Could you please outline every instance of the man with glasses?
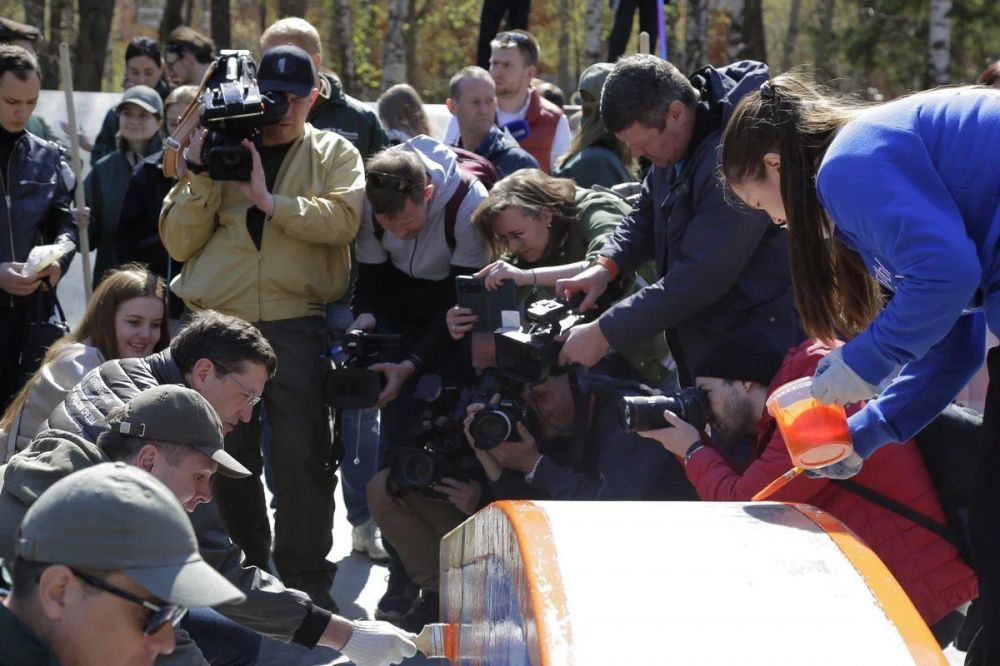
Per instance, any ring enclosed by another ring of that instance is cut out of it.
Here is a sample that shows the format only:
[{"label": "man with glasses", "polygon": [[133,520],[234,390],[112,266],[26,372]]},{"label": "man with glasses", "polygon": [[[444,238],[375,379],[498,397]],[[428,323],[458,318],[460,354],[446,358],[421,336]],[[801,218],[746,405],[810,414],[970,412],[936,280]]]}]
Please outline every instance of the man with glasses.
[{"label": "man with glasses", "polygon": [[214,57],[215,47],[214,42],[210,38],[187,26],[181,26],[171,31],[166,44],[164,62],[171,87],[176,87],[182,85],[200,85],[205,74]]},{"label": "man with glasses", "polygon": [[[247,383],[263,400],[272,435],[272,467],[276,505],[274,563],[284,583],[306,592],[319,606],[336,609],[330,591],[336,567],[326,559],[332,545],[334,471],[328,464],[332,447],[325,391],[327,365],[321,359],[327,353],[325,307],[345,293],[350,275],[350,245],[359,227],[364,195],[364,171],[358,150],[339,134],[317,130],[305,121],[318,94],[313,60],[301,48],[285,44],[266,51],[256,72],[260,92],[286,95],[289,110],[279,122],[262,127],[260,146],[244,141],[254,164],[249,182],[212,180],[198,162],[206,132],[197,130],[186,153],[190,167],[166,197],[160,219],[161,239],[174,260],[186,262],[180,275],[172,282],[172,290],[193,310],[211,308],[255,324],[277,353],[278,373],[266,391]],[[246,550],[250,562],[264,569],[268,564],[271,536],[261,481],[261,424],[257,417],[228,436],[227,449],[254,473],[251,478],[217,484],[220,507],[231,537]]]},{"label": "man with glasses", "polygon": [[0,607],[0,663],[24,666],[48,666],[55,663],[101,666],[152,664],[157,656],[170,654],[175,648],[174,628],[188,608],[240,603],[245,596],[199,556],[196,538],[183,508],[165,485],[140,468],[120,463],[104,463],[69,475],[47,488],[27,512],[18,532],[10,593]]},{"label": "man with glasses", "polygon": [[[381,466],[387,465],[390,447],[407,446],[407,432],[417,410],[413,393],[419,372],[439,375],[446,385],[465,385],[473,379],[469,352],[458,353],[446,327],[445,312],[456,303],[455,277],[474,273],[489,261],[489,247],[470,217],[488,193],[482,183],[464,173],[453,150],[431,138],[422,135],[380,153],[367,162],[367,203],[357,242],[359,276],[353,306],[356,318],[351,328],[403,335],[403,346],[386,362],[370,366],[386,378],[377,406],[382,409],[380,428]],[[393,556],[388,589],[375,612],[378,619],[397,620],[412,606],[418,589],[409,582],[399,561]]]}]

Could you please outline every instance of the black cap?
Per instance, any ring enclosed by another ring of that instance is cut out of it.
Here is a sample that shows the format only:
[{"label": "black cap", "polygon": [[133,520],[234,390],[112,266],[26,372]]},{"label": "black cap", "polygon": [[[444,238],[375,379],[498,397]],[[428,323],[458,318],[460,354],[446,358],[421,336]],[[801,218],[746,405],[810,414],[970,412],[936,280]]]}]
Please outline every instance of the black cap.
[{"label": "black cap", "polygon": [[281,45],[268,50],[261,59],[257,74],[258,86],[261,93],[276,91],[289,92],[300,97],[308,96],[316,85],[314,62],[305,51],[293,45]]},{"label": "black cap", "polygon": [[776,350],[774,344],[763,336],[746,334],[730,337],[717,345],[702,356],[694,365],[694,377],[712,377],[737,381],[752,381],[767,387],[783,363],[784,351]]}]

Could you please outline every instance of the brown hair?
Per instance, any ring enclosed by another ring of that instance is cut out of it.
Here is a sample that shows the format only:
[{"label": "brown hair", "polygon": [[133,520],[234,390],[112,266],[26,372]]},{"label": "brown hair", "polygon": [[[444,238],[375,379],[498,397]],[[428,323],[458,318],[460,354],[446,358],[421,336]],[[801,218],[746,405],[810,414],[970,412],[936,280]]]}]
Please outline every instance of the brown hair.
[{"label": "brown hair", "polygon": [[539,65],[541,57],[540,46],[536,38],[530,32],[520,29],[514,29],[498,33],[490,43],[490,50],[516,47],[521,54],[526,67]]},{"label": "brown hair", "polygon": [[1000,60],[993,62],[985,68],[983,72],[979,76],[976,81],[977,84],[988,86],[997,86],[1000,82]]},{"label": "brown hair", "polygon": [[430,136],[429,122],[423,107],[423,102],[416,90],[408,84],[398,84],[388,88],[377,100],[379,118],[387,130],[400,130],[410,138],[422,134]]},{"label": "brown hair", "polygon": [[402,147],[394,147],[382,151],[370,158],[366,167],[366,195],[374,214],[393,216],[403,209],[407,200],[419,205],[423,200],[427,177],[425,168],[419,157],[413,152]]},{"label": "brown hair", "polygon": [[207,358],[215,365],[217,374],[226,374],[221,368],[231,372],[242,372],[246,363],[255,363],[265,367],[269,379],[274,377],[277,366],[276,354],[268,341],[256,327],[242,319],[212,310],[200,310],[187,316],[182,328],[170,345],[171,356],[183,375],[191,372],[198,359]]},{"label": "brown hair", "polygon": [[159,351],[167,347],[170,341],[167,313],[165,307],[166,285],[160,277],[139,264],[127,264],[121,268],[108,272],[88,301],[81,320],[73,330],[52,344],[44,356],[39,370],[22,388],[10,404],[0,420],[0,430],[9,431],[14,418],[25,402],[38,380],[39,372],[69,346],[76,343],[84,343],[96,348],[106,360],[118,358],[117,343],[115,331],[115,317],[121,304],[129,300],[140,297],[155,297],[164,303],[164,313],[160,328],[160,337],[153,350]]},{"label": "brown hair", "polygon": [[318,31],[311,23],[300,17],[286,17],[275,22],[264,31],[260,38],[260,45],[262,50],[267,50],[273,46],[281,44],[291,44],[297,46],[311,56],[315,54],[322,54],[322,44]]},{"label": "brown hair", "polygon": [[785,73],[762,85],[760,90],[748,94],[739,102],[724,132],[720,163],[723,178],[731,185],[762,180],[765,176],[764,155],[770,152],[779,153],[781,160],[780,188],[788,223],[792,278],[796,304],[806,333],[812,337],[824,340],[853,336],[862,331],[877,315],[883,304],[882,292],[858,254],[833,237],[833,226],[819,202],[815,181],[823,157],[837,131],[866,107],[859,102],[836,96],[799,73]]},{"label": "brown hair", "polygon": [[574,180],[564,178],[556,178],[538,169],[522,169],[496,183],[486,199],[479,205],[472,217],[472,223],[477,226],[490,244],[495,258],[501,256],[505,249],[496,234],[494,227],[498,215],[508,208],[515,207],[537,221],[547,209],[552,215],[548,244],[542,256],[542,262],[560,245],[570,226],[580,215],[575,203],[576,187]]}]

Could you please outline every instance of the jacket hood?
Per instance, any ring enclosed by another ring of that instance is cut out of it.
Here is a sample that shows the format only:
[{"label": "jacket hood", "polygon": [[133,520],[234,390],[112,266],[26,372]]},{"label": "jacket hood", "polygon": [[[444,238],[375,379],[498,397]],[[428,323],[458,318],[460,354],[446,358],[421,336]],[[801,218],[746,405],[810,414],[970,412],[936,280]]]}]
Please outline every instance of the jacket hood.
[{"label": "jacket hood", "polygon": [[699,107],[710,110],[724,128],[734,108],[744,95],[757,89],[771,77],[767,64],[750,60],[745,60],[732,63],[721,68],[706,66],[696,71],[690,78],[691,83],[700,94]]},{"label": "jacket hood", "polygon": [[461,181],[456,154],[444,144],[426,135],[418,135],[401,144],[398,148],[409,150],[415,153],[421,160],[429,177],[430,183],[434,185],[434,192],[428,207],[427,217],[431,218],[442,213]]},{"label": "jacket hood", "polygon": [[40,432],[29,446],[11,459],[7,465],[3,478],[3,488],[26,506],[31,506],[41,493],[57,481],[76,470],[92,466],[107,461],[107,457],[97,446],[78,435],[68,432],[50,429]]},{"label": "jacket hood", "polygon": [[346,97],[341,83],[335,74],[328,72],[321,72],[319,89],[321,97],[336,105],[342,105],[346,103]]}]

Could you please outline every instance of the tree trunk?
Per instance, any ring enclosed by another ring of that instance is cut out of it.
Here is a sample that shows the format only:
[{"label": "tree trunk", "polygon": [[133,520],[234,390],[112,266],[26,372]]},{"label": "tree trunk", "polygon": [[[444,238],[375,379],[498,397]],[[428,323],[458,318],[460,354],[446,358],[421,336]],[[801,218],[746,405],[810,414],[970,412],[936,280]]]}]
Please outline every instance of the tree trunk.
[{"label": "tree trunk", "polygon": [[387,32],[383,50],[383,68],[380,89],[384,91],[396,84],[407,82],[406,46],[404,36],[409,6],[409,0],[387,0],[388,11]]},{"label": "tree trunk", "polygon": [[25,0],[24,4],[25,18],[25,23],[38,28],[44,33],[44,26],[45,4],[44,0]]},{"label": "tree trunk", "polygon": [[685,34],[685,43],[684,72],[693,72],[706,63],[706,52],[708,13],[707,0],[687,0],[687,16]]},{"label": "tree trunk", "polygon": [[159,40],[161,44],[165,44],[171,31],[183,24],[182,15],[182,8],[185,0],[166,0],[159,30]]},{"label": "tree trunk", "polygon": [[76,45],[73,51],[73,67],[74,89],[80,91],[100,91],[114,11],[114,0],[79,0],[78,5],[79,24]]},{"label": "tree trunk", "polygon": [[952,0],[930,0],[930,12],[928,66],[928,82],[930,86],[946,85],[949,81],[949,73],[951,53],[951,20],[949,15],[952,8]]},{"label": "tree trunk", "polygon": [[586,7],[584,23],[584,67],[588,66],[601,60],[603,52],[601,37],[604,0],[586,0]]},{"label": "tree trunk", "polygon": [[574,88],[569,72],[570,68],[570,57],[569,53],[570,35],[570,22],[572,19],[570,15],[569,0],[559,0],[559,28],[558,51],[558,81],[559,87],[566,91],[572,91]]},{"label": "tree trunk", "polygon": [[[43,50],[39,52],[40,64],[42,68],[42,88],[54,90],[59,88],[61,84],[61,73],[59,63],[59,44],[65,39],[64,20],[67,15],[66,10],[67,0],[51,0],[47,40]],[[41,28],[43,23],[33,24]]]},{"label": "tree trunk", "polygon": [[827,66],[827,45],[832,37],[832,26],[836,0],[824,0],[823,4],[820,28],[816,41],[816,56],[815,65],[818,70],[823,71],[829,76],[833,75],[832,69]]},{"label": "tree trunk", "polygon": [[351,94],[356,94],[355,85],[355,56],[354,51],[352,14],[349,0],[334,0],[333,6],[334,10],[334,19],[332,25],[334,40],[338,47],[339,68],[338,75],[346,93]]},{"label": "tree trunk", "polygon": [[802,0],[791,0],[788,28],[783,45],[781,64],[782,71],[786,71],[792,67],[795,49],[798,35]]},{"label": "tree trunk", "polygon": [[230,4],[229,0],[211,0],[211,28],[212,38],[215,43],[217,50],[230,48],[231,42],[231,25]]},{"label": "tree trunk", "polygon": [[767,55],[763,14],[763,0],[745,0],[744,9],[743,38],[744,48],[738,56],[742,59],[751,59],[767,63]]},{"label": "tree trunk", "polygon": [[307,1],[303,0],[279,0],[278,5],[278,10],[279,18],[290,17],[288,16],[299,17],[305,17]]},{"label": "tree trunk", "polygon": [[728,61],[732,62],[741,59],[742,55],[746,51],[745,14],[748,3],[744,0],[728,0],[725,4],[724,10],[728,19],[728,40],[727,49]]}]

